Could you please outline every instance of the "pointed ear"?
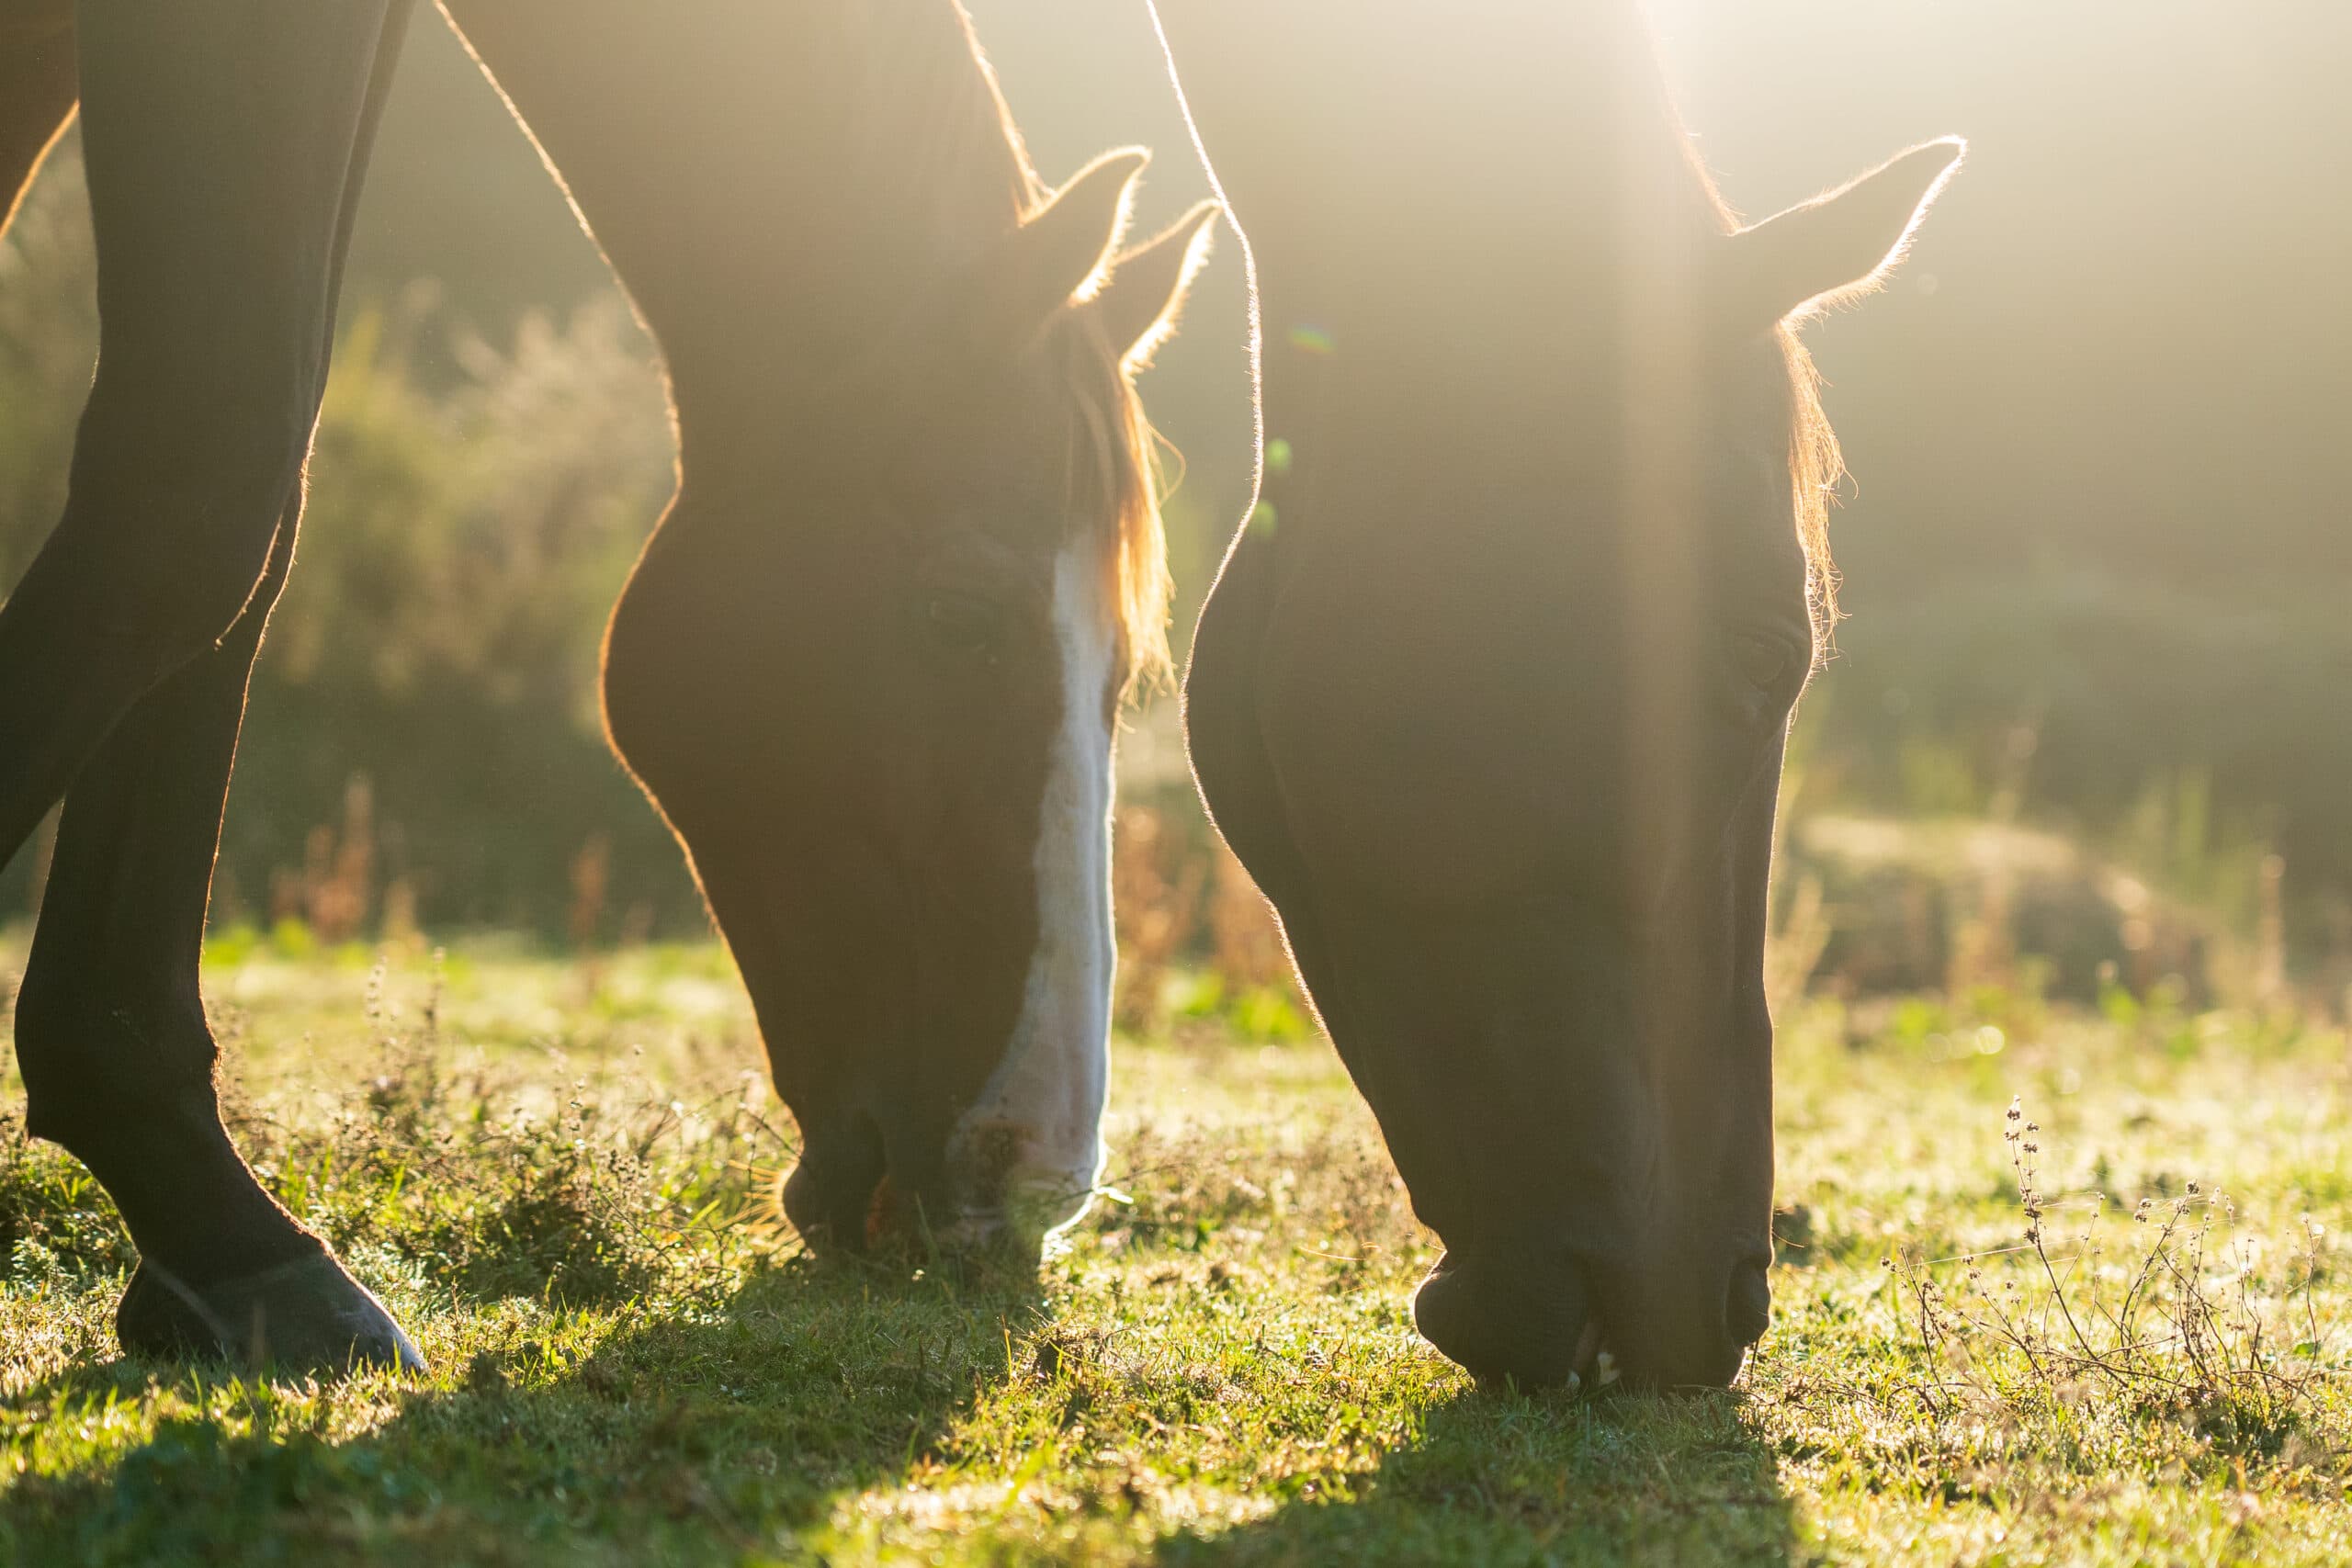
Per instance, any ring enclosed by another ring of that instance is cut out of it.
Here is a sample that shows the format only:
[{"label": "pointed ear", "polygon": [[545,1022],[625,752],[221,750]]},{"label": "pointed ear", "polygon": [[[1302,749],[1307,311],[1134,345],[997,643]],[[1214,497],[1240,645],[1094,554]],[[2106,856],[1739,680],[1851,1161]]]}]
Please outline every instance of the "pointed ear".
[{"label": "pointed ear", "polygon": [[1150,155],[1142,148],[1128,148],[1103,154],[1067,183],[1048,203],[1006,236],[982,264],[969,321],[974,355],[993,360],[1017,353],[1035,337],[1057,311],[1099,288],[1128,223],[1136,184]]},{"label": "pointed ear", "polygon": [[1731,238],[1726,306],[1743,328],[1768,325],[1802,312],[1809,314],[1874,291],[1901,259],[1919,221],[1955,172],[1966,149],[1961,138],[1948,138],[1915,148],[1847,186],[1740,231]]},{"label": "pointed ear", "polygon": [[1157,349],[1174,334],[1189,288],[1209,257],[1221,206],[1214,200],[1198,204],[1160,235],[1119,257],[1092,302],[1111,344],[1120,351],[1122,367],[1132,372],[1147,367]]}]

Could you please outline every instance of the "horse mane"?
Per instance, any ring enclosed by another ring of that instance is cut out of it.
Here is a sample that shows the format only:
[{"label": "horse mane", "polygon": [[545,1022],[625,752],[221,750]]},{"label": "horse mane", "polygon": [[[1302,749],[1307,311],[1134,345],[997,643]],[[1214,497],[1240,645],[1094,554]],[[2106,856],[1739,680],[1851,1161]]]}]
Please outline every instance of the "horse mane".
[{"label": "horse mane", "polygon": [[[1093,312],[1074,310],[1057,323],[1041,348],[1074,404],[1066,514],[1072,519],[1105,519],[1114,557],[1114,598],[1130,696],[1167,680],[1173,670],[1168,631],[1173,583],[1167,568],[1159,435],[1148,422],[1121,345],[1112,344]],[[1049,203],[1056,191],[1039,175],[963,0],[923,0],[939,6],[951,24],[922,30],[906,28],[891,6],[865,8],[875,44],[891,51],[892,72],[922,163],[953,173],[938,182],[944,203],[969,203],[974,192],[1000,186],[1006,206],[987,212],[990,238],[1001,222],[1025,222]],[[964,227],[959,214],[942,210],[942,224]],[[906,143],[894,137],[894,156],[905,156]]]},{"label": "horse mane", "polygon": [[[1072,518],[1107,518],[1114,555],[1113,596],[1125,669],[1125,695],[1131,698],[1170,679],[1174,669],[1168,631],[1173,592],[1161,506],[1165,488],[1159,453],[1165,443],[1149,422],[1135,385],[1136,368],[1122,361],[1126,345],[1112,344],[1095,314],[1081,310],[1057,323],[1046,347],[1076,405],[1066,512]],[[945,0],[956,17],[968,58],[978,69],[960,73],[967,88],[986,95],[983,113],[958,112],[953,118],[969,132],[989,121],[1013,165],[1017,220],[1025,222],[1050,201],[1056,191],[1037,174],[992,65],[975,33],[963,0]]]},{"label": "horse mane", "polygon": [[1163,442],[1148,421],[1127,366],[1093,312],[1080,312],[1056,334],[1060,376],[1077,397],[1069,469],[1069,511],[1072,516],[1108,517],[1114,543],[1114,593],[1126,675],[1125,695],[1132,697],[1170,680],[1174,669],[1167,633],[1174,583],[1167,565],[1166,537],[1160,502],[1165,488],[1158,456]]},{"label": "horse mane", "polygon": [[1792,327],[1782,323],[1775,332],[1788,370],[1792,406],[1790,458],[1799,536],[1807,562],[1807,597],[1819,658],[1826,658],[1832,647],[1835,627],[1841,615],[1838,604],[1840,576],[1833,556],[1828,526],[1828,513],[1847,471],[1839,444],[1821,401],[1821,374]]},{"label": "horse mane", "polygon": [[[1847,472],[1842,451],[1821,399],[1822,376],[1793,325],[1785,321],[1774,327],[1774,337],[1786,367],[1791,403],[1788,451],[1797,531],[1807,566],[1807,602],[1819,660],[1832,649],[1835,627],[1841,615],[1838,602],[1841,578],[1833,555],[1828,525],[1829,513]],[[1707,216],[1727,235],[1741,228],[1739,218],[1725,199],[1669,96],[1666,106],[1685,160],[1697,182]],[[1665,79],[1661,62],[1657,79]]]}]

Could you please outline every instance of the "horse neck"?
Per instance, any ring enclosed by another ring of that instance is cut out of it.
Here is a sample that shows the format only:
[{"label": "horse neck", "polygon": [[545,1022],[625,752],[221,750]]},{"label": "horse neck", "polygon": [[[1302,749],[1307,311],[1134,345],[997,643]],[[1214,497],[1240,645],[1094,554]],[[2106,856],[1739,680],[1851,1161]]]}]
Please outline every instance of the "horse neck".
[{"label": "horse neck", "polygon": [[776,183],[752,186],[771,209],[773,269],[731,297],[713,292],[687,259],[671,254],[653,263],[677,282],[675,308],[647,316],[667,353],[688,466],[760,458],[775,446],[765,414],[782,402],[822,410],[839,406],[831,397],[808,398],[811,379],[835,378],[961,266],[1001,238],[1044,196],[957,0],[851,0],[827,39],[839,52],[809,60],[803,101],[750,134],[801,148]]},{"label": "horse neck", "polygon": [[[1305,516],[1346,517],[1352,531],[1385,514],[1403,529],[1424,525],[1420,504],[1385,502],[1403,476],[1478,487],[1497,503],[1549,493],[1567,472],[1606,467],[1634,386],[1675,369],[1704,255],[1726,220],[1671,101],[1645,17],[1635,4],[1467,0],[1439,24],[1429,7],[1404,0],[1365,0],[1356,28],[1326,47],[1334,55],[1312,98],[1364,151],[1299,174],[1300,161],[1259,156],[1256,193],[1289,197],[1242,209],[1260,263],[1266,331],[1265,405],[1313,466],[1322,441],[1344,447],[1353,432],[1379,430],[1378,450],[1329,459],[1381,477],[1363,496],[1340,497],[1348,481],[1319,476]],[[1269,0],[1286,29],[1282,47],[1306,47],[1322,6],[1312,0]],[[1237,110],[1234,118],[1284,136],[1280,121]],[[1253,150],[1236,135],[1237,158],[1248,164]]]},{"label": "horse neck", "polygon": [[736,446],[730,428],[774,408],[775,387],[820,374],[958,263],[1004,233],[1036,197],[1036,185],[957,0],[700,0],[692,5],[649,6],[642,0],[450,0],[449,9],[560,175],[664,351],[689,452]]},{"label": "horse neck", "polygon": [[1604,315],[1609,275],[1653,271],[1655,256],[1688,250],[1723,220],[1671,103],[1643,11],[1630,0],[1466,0],[1438,12],[1419,0],[1360,0],[1343,34],[1332,31],[1323,0],[1259,0],[1247,43],[1233,42],[1244,0],[1203,0],[1233,13],[1237,25],[1175,36],[1179,63],[1210,109],[1203,127],[1257,249],[1270,303],[1321,325],[1366,331],[1430,318],[1426,301],[1443,298],[1455,309],[1443,330],[1457,334],[1487,325],[1504,342],[1584,310]]},{"label": "horse neck", "polygon": [[1433,134],[1437,151],[1453,163],[1479,170],[1464,186],[1492,229],[1522,239],[1536,256],[1565,247],[1577,254],[1612,253],[1620,265],[1645,265],[1648,254],[1723,227],[1721,207],[1697,160],[1668,87],[1646,16],[1634,0],[1513,8],[1514,21],[1495,24],[1454,70],[1464,100]]}]

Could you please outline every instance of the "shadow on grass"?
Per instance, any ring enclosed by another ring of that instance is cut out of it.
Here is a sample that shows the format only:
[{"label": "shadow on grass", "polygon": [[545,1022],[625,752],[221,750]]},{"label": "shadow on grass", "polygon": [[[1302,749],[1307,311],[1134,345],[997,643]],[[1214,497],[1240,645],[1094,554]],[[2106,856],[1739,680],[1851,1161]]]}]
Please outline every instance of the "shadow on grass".
[{"label": "shadow on grass", "polygon": [[[729,1562],[791,1553],[796,1533],[822,1521],[841,1493],[892,1483],[937,1444],[957,1415],[1006,1373],[1008,1338],[1023,1332],[1038,1298],[1034,1281],[949,1285],[864,1268],[797,1264],[762,1275],[709,1310],[649,1304],[604,1317],[546,1314],[426,1390],[382,1389],[394,1412],[355,1438],[341,1435],[369,1414],[365,1385],[317,1399],[265,1385],[229,1384],[217,1369],[119,1362],[75,1369],[0,1404],[0,1422],[64,1435],[37,1475],[18,1476],[0,1505],[0,1560],[32,1562]],[[153,1391],[177,1395],[191,1410],[116,1461],[101,1439],[110,1412]],[[71,1461],[74,1433],[91,1444],[84,1464]]]},{"label": "shadow on grass", "polygon": [[1176,1536],[1161,1541],[1156,1560],[1170,1565],[1284,1563],[1413,1564],[1662,1563],[1780,1564],[1802,1560],[1793,1505],[1779,1483],[1772,1447],[1752,1426],[1735,1394],[1598,1399],[1465,1393],[1430,1411],[1416,1439],[1393,1450],[1344,1496],[1295,1496],[1260,1521],[1207,1536]]}]

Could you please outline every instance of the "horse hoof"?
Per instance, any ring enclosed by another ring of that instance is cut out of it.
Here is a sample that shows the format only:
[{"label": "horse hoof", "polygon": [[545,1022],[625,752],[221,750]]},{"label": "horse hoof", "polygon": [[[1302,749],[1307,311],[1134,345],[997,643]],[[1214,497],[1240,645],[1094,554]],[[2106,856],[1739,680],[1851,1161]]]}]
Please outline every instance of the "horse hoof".
[{"label": "horse hoof", "polygon": [[247,1368],[325,1372],[381,1369],[420,1372],[426,1367],[421,1353],[378,1299],[349,1275],[332,1256],[322,1252],[271,1269],[194,1288],[151,1260],[141,1260],[117,1308],[117,1338],[127,1354],[164,1358],[220,1357]]}]

